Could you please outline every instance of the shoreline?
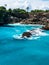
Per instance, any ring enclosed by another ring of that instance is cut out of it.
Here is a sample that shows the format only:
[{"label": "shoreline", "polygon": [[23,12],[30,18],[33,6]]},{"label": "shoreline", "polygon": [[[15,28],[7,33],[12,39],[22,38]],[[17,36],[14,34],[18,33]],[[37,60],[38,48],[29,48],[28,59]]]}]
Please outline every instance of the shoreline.
[{"label": "shoreline", "polygon": [[16,25],[25,26],[43,26],[45,25],[37,24],[23,24],[19,23],[16,23],[12,24],[8,24],[6,25],[13,26],[18,26]]}]

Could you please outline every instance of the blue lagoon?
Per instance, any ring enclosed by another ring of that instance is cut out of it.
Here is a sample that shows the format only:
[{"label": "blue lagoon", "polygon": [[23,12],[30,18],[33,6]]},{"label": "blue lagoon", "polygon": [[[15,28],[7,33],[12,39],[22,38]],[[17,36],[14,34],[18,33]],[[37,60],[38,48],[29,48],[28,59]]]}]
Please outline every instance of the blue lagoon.
[{"label": "blue lagoon", "polygon": [[40,35],[33,37],[31,38],[33,39],[16,39],[12,36],[17,35],[18,35],[18,36],[24,32],[30,30],[38,28],[39,28],[43,27],[39,25],[35,26],[37,25],[32,26],[34,25],[16,25],[13,27],[0,27],[0,65],[49,65],[49,31],[43,31],[43,35],[40,34]]}]

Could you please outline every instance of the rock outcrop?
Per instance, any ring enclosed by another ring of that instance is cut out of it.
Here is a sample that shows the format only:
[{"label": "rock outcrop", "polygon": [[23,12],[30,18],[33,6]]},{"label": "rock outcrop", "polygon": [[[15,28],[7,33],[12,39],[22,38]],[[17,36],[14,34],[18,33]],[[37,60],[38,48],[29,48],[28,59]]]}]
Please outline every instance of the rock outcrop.
[{"label": "rock outcrop", "polygon": [[29,18],[25,19],[26,20],[21,20],[20,23],[23,24],[40,24],[45,25],[47,23],[47,19],[49,22],[49,12],[45,13],[47,12],[44,13],[44,12],[40,13],[29,14]]},{"label": "rock outcrop", "polygon": [[47,26],[41,28],[44,30],[49,30],[49,27]]},{"label": "rock outcrop", "polygon": [[29,32],[24,32],[22,35],[23,39],[25,37],[31,37],[33,35]]},{"label": "rock outcrop", "polygon": [[49,24],[47,23],[46,25],[42,27],[42,29],[47,30],[49,30]]}]

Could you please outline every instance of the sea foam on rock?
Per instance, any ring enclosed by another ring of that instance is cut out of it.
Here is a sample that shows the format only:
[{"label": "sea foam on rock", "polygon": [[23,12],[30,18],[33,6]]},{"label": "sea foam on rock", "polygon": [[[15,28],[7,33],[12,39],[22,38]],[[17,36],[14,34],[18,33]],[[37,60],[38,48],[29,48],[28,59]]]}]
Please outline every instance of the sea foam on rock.
[{"label": "sea foam on rock", "polygon": [[13,37],[16,39],[30,39],[28,40],[37,39],[41,37],[41,36],[45,36],[49,35],[49,34],[48,34],[44,32],[43,31],[42,29],[38,28],[37,29],[31,30],[30,29],[27,33],[27,30],[26,32],[22,32],[24,33],[20,35],[14,35]]},{"label": "sea foam on rock", "polygon": [[27,32],[24,32],[22,35],[22,37],[28,37],[28,38],[32,36],[44,36],[49,35],[47,33],[43,32],[43,30],[38,28],[37,29],[31,30]]}]

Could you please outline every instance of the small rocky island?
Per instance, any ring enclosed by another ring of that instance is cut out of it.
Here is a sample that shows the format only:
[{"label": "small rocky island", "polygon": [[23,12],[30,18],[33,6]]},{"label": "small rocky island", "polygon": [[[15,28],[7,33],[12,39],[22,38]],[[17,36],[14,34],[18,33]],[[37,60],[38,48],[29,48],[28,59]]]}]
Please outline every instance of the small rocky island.
[{"label": "small rocky island", "polygon": [[22,37],[22,38],[26,38],[27,37],[28,38],[32,36],[38,36],[42,33],[42,29],[38,28],[37,29],[31,30],[28,32],[23,32]]},{"label": "small rocky island", "polygon": [[22,38],[28,37],[26,38],[28,38],[32,36],[33,35],[29,32],[25,32],[22,34]]},{"label": "small rocky island", "polygon": [[47,20],[47,24],[46,22],[45,26],[42,27],[43,30],[49,30],[49,22]]}]

